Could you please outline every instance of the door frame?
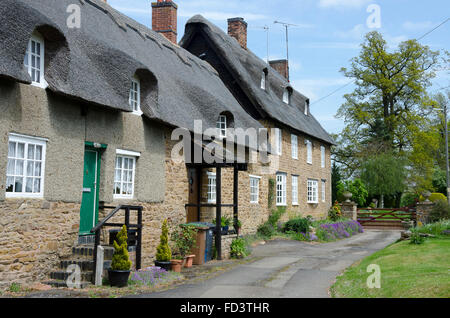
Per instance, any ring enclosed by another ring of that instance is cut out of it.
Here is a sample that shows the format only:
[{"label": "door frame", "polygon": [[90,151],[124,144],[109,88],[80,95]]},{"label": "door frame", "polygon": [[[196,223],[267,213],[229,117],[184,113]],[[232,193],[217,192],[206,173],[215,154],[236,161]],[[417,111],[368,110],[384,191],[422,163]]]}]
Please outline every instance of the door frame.
[{"label": "door frame", "polygon": [[[87,151],[96,153],[96,171],[95,180],[94,203],[94,207],[93,218],[92,223],[93,221],[93,228],[98,223],[99,209],[99,197],[101,164],[102,155],[103,151],[108,147],[104,144],[95,143],[91,142],[85,142],[85,147],[83,159],[83,186],[84,184],[84,169],[86,157],[85,155]],[[94,235],[90,233],[81,232],[81,226],[82,222],[81,221],[82,213],[81,209],[83,206],[83,199],[80,208],[80,221],[79,236],[83,236]]]}]

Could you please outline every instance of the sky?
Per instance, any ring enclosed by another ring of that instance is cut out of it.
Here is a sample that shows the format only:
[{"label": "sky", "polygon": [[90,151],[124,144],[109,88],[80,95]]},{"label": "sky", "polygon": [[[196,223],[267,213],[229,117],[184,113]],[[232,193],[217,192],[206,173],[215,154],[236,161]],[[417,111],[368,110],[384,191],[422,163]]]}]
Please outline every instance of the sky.
[{"label": "sky", "polygon": [[[340,71],[341,67],[349,67],[351,58],[358,56],[365,33],[375,30],[381,32],[388,43],[391,50],[395,50],[401,41],[421,37],[443,22],[450,18],[450,1],[444,0],[317,0],[174,0],[178,5],[178,41],[182,38],[187,20],[198,13],[226,31],[228,18],[242,17],[248,22],[248,48],[261,58],[266,60],[269,47],[269,60],[286,58],[286,39],[284,26],[273,22],[279,21],[295,25],[289,28],[290,75],[292,84],[296,90],[309,97],[311,101],[311,112],[329,133],[339,133],[346,124],[334,116],[344,100],[343,95],[352,92],[355,87]],[[151,28],[151,0],[107,0],[111,6],[137,21]],[[450,20],[423,38],[420,43],[428,46],[433,50],[450,50]],[[450,85],[450,73],[448,69],[437,72],[437,76],[433,81],[432,92],[441,91]],[[267,32],[265,26],[269,27],[269,41],[267,41]]]}]

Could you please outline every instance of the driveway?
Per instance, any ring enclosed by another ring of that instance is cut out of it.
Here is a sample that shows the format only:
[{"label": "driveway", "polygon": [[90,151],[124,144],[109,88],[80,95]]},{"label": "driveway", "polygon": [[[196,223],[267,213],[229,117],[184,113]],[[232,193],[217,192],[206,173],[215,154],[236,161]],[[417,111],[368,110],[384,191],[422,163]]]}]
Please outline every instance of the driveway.
[{"label": "driveway", "polygon": [[313,245],[302,242],[277,240],[254,248],[252,256],[258,257],[258,261],[239,266],[214,278],[194,284],[186,284],[174,289],[158,293],[134,296],[132,297],[157,298],[296,298],[324,298],[329,297],[328,290],[341,272],[357,261],[368,256],[394,242],[400,238],[400,231],[383,231],[371,230],[345,240],[331,243]]}]

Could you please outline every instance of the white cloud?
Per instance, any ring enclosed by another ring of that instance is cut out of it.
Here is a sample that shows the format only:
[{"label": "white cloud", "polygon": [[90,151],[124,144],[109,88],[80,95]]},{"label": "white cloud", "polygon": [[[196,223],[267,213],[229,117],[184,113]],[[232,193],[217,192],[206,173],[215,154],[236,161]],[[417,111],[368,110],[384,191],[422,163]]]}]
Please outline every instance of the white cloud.
[{"label": "white cloud", "polygon": [[319,7],[324,8],[359,8],[373,1],[369,0],[320,0],[319,3]]},{"label": "white cloud", "polygon": [[369,32],[368,28],[366,28],[363,24],[354,25],[356,26],[351,29],[346,31],[336,31],[334,32],[335,36],[336,36],[343,39],[348,39],[361,40],[367,32]]}]

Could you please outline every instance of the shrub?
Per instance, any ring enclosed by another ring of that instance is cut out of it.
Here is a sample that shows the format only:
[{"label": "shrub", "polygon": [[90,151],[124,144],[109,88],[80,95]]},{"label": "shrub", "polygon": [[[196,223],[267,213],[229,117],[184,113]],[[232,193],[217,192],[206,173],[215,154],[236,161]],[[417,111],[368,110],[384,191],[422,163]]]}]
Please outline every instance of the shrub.
[{"label": "shrub", "polygon": [[197,233],[197,229],[195,227],[187,225],[181,225],[177,230],[173,232],[171,237],[176,249],[182,258],[186,257],[190,252],[194,246],[196,242]]},{"label": "shrub", "polygon": [[403,207],[415,205],[417,201],[419,201],[420,196],[414,193],[404,193],[402,196],[400,205]]},{"label": "shrub", "polygon": [[286,213],[286,208],[284,207],[278,207],[277,210],[273,210],[270,216],[269,215],[268,223],[272,225],[272,227],[276,228],[278,222],[281,218],[284,213]]},{"label": "shrub", "polygon": [[249,254],[249,250],[245,240],[243,238],[239,238],[234,240],[233,240],[231,244],[231,257],[234,258],[241,259],[247,257]]},{"label": "shrub", "polygon": [[311,220],[308,218],[297,218],[292,220],[291,220],[284,224],[283,228],[283,232],[308,233],[310,232],[310,227],[312,224]]},{"label": "shrub", "polygon": [[441,221],[424,225],[416,228],[415,231],[419,233],[429,234],[437,236],[441,235],[445,235],[444,231],[450,231],[450,220],[443,220]]},{"label": "shrub", "polygon": [[[440,193],[431,193],[430,198],[429,196],[429,201],[434,202],[443,201],[447,201],[447,197],[444,194]],[[420,199],[421,202],[425,201],[425,199],[421,194]]]},{"label": "shrub", "polygon": [[[230,225],[232,221],[230,218],[223,216],[221,218],[221,227],[223,227],[230,226]],[[214,219],[213,222],[214,226],[216,223],[216,219]]]},{"label": "shrub", "polygon": [[438,200],[435,204],[430,213],[428,221],[432,223],[436,222],[450,218],[450,206],[446,201],[442,200]]},{"label": "shrub", "polygon": [[323,241],[333,241],[348,238],[354,235],[359,233],[363,233],[363,229],[359,222],[355,221],[344,221],[346,222],[330,223],[321,224],[316,228],[316,233],[319,239]]},{"label": "shrub", "polygon": [[410,238],[410,244],[414,244],[419,245],[424,243],[425,242],[425,238],[420,235],[421,234],[417,232],[413,232]]},{"label": "shrub", "polygon": [[336,201],[335,203],[330,209],[328,213],[328,218],[333,221],[337,221],[342,215],[342,211],[340,206],[338,202]]},{"label": "shrub", "polygon": [[127,243],[127,229],[124,224],[121,231],[117,234],[116,238],[113,243],[115,251],[114,252],[111,265],[111,269],[115,271],[129,271],[132,264],[129,258],[128,248]]},{"label": "shrub", "polygon": [[156,259],[157,261],[162,262],[167,262],[171,260],[172,256],[171,250],[168,243],[168,229],[167,220],[164,220],[163,224],[162,225],[162,233],[160,237],[160,243],[157,248]]},{"label": "shrub", "polygon": [[257,233],[264,238],[269,239],[275,234],[275,230],[273,226],[269,223],[267,222],[257,228]]},{"label": "shrub", "polygon": [[302,241],[315,241],[319,240],[318,236],[312,233],[307,233],[299,232],[301,233],[297,233],[293,234],[292,238],[295,240]]}]

